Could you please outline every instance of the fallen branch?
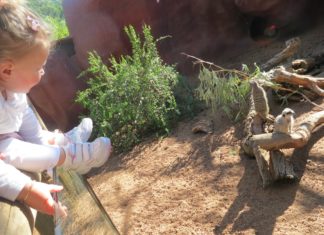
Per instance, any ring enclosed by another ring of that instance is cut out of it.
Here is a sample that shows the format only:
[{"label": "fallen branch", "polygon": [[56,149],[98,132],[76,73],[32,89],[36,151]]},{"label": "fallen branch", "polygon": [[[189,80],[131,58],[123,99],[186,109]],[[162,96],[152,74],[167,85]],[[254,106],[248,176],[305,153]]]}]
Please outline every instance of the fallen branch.
[{"label": "fallen branch", "polygon": [[294,72],[298,74],[304,74],[314,68],[316,62],[314,58],[308,57],[310,58],[299,59],[292,61],[292,67]]},{"label": "fallen branch", "polygon": [[213,63],[208,61],[203,60],[197,57],[187,54],[183,52],[180,54],[187,56],[187,57],[196,60],[192,63],[195,65],[205,65],[210,68],[213,68],[215,71],[220,72],[230,73],[234,73],[244,79],[248,79],[249,75],[244,72],[241,71],[236,69],[227,69]]},{"label": "fallen branch", "polygon": [[287,71],[282,67],[280,67],[280,68],[272,70],[270,75],[269,73],[269,77],[272,82],[281,83],[287,83],[295,85],[299,85],[310,89],[314,92],[320,96],[324,96],[324,90],[320,88],[324,86],[324,78],[322,77],[316,77],[305,75],[298,75],[300,74],[292,73]]},{"label": "fallen branch", "polygon": [[256,144],[253,144],[253,152],[256,159],[257,164],[263,183],[263,187],[265,187],[271,184],[274,180],[273,176],[271,174],[270,167],[269,169],[270,156],[270,152],[265,150],[261,148]]},{"label": "fallen branch", "polygon": [[262,71],[263,70],[266,71],[280,64],[280,63],[294,55],[298,50],[300,48],[301,42],[300,38],[296,37],[286,41],[286,48],[269,60],[264,64],[260,66]]},{"label": "fallen branch", "polygon": [[288,161],[284,154],[280,151],[279,150],[269,151],[270,154],[269,169],[273,180],[277,180],[284,179],[293,180],[297,177],[293,169],[293,166],[290,161]]},{"label": "fallen branch", "polygon": [[313,130],[318,126],[324,122],[324,111],[316,113],[312,115],[296,129],[296,131],[289,135],[288,134],[274,133],[269,133],[254,135],[249,140],[254,144],[255,144],[266,150],[274,150],[290,148],[300,148],[307,144]]}]

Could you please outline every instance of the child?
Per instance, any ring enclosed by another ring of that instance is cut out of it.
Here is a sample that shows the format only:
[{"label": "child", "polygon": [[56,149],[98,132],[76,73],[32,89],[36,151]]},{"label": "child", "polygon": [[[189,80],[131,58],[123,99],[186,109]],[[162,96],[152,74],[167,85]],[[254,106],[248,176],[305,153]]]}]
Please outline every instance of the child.
[{"label": "child", "polygon": [[26,93],[39,82],[44,72],[43,66],[45,65],[50,49],[50,35],[44,23],[24,5],[12,0],[0,0],[0,154],[0,196],[12,201],[19,200],[41,212],[53,215],[55,203],[50,193],[62,190],[62,186],[54,185],[49,185],[33,181],[18,170],[38,172],[57,166],[61,166],[66,169],[71,169],[83,174],[88,172],[91,168],[103,165],[109,157],[111,146],[109,138],[101,137],[90,143],[86,142],[91,134],[92,124],[91,119],[83,119],[80,125],[67,133],[54,133],[42,130],[35,115],[27,103]]}]

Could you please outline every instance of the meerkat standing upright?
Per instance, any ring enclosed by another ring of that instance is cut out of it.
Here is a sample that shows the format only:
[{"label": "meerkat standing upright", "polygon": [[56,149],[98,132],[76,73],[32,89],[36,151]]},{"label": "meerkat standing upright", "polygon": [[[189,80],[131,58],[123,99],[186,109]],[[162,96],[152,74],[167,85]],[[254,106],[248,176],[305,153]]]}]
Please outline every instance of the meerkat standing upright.
[{"label": "meerkat standing upright", "polygon": [[275,118],[274,127],[274,133],[280,133],[291,134],[293,129],[294,123],[294,116],[295,112],[291,109],[289,108],[285,108],[280,115],[279,115]]},{"label": "meerkat standing upright", "polygon": [[252,90],[252,99],[256,113],[264,120],[267,120],[269,117],[269,108],[267,96],[265,91],[259,83],[255,80],[251,80],[250,82]]}]

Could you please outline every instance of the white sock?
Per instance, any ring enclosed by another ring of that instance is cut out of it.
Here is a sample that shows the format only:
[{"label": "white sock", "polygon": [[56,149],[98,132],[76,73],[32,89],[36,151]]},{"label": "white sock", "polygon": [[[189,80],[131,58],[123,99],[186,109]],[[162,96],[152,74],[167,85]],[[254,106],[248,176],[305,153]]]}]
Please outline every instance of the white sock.
[{"label": "white sock", "polygon": [[54,131],[55,135],[54,140],[54,144],[61,146],[63,146],[69,143],[82,143],[87,142],[92,132],[93,124],[91,119],[89,118],[86,118],[82,119],[79,125],[71,130],[65,133],[62,133],[57,130]]}]

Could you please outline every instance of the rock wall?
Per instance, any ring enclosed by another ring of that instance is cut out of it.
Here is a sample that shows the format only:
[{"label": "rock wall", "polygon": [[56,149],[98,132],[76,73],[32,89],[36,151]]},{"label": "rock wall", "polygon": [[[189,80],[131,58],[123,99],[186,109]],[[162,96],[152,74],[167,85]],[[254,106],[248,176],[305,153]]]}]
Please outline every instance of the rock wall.
[{"label": "rock wall", "polygon": [[80,89],[84,89],[86,86],[83,80],[75,78],[81,73],[82,70],[74,58],[74,51],[72,39],[68,38],[58,42],[54,50],[49,57],[45,67],[45,74],[39,84],[33,88],[29,94],[29,97],[47,126],[50,129],[54,129],[58,128],[65,131],[75,125],[78,121],[78,116],[86,111],[82,107],[76,104],[74,100],[76,92]]},{"label": "rock wall", "polygon": [[168,63],[176,63],[181,65],[186,58],[180,52],[185,52],[197,56],[203,56],[214,57],[224,45],[232,43],[240,36],[242,36],[242,29],[240,19],[240,15],[232,1],[213,1],[199,0],[183,1],[161,0],[158,2],[155,0],[141,0],[133,1],[129,0],[109,1],[65,0],[63,4],[66,18],[75,47],[77,60],[83,68],[87,66],[87,55],[88,51],[95,50],[104,58],[108,57],[112,54],[117,55],[127,52],[129,46],[123,30],[124,26],[131,24],[140,31],[143,23],[150,25],[156,38],[167,35],[171,35],[171,39],[166,39],[159,44],[161,55]]},{"label": "rock wall", "polygon": [[235,50],[244,50],[247,46],[253,46],[253,41],[249,36],[250,21],[256,16],[260,16],[281,26],[286,26],[301,19],[308,6],[320,2],[319,0],[314,1],[301,0],[297,2],[293,0],[188,0],[184,1],[162,0],[64,0],[63,5],[64,11],[71,38],[61,41],[49,60],[46,67],[46,74],[40,84],[31,91],[30,97],[50,128],[57,127],[63,130],[70,128],[78,122],[78,115],[86,112],[73,101],[77,90],[85,87],[84,81],[76,78],[79,73],[87,67],[87,56],[89,51],[97,51],[102,57],[106,59],[112,55],[116,56],[129,52],[129,44],[123,30],[124,26],[133,25],[139,32],[143,23],[150,25],[155,38],[168,35],[172,37],[160,42],[158,46],[161,56],[167,63],[176,64],[179,71],[189,77],[196,72],[191,60],[181,53],[185,53],[217,63],[229,52]]}]

